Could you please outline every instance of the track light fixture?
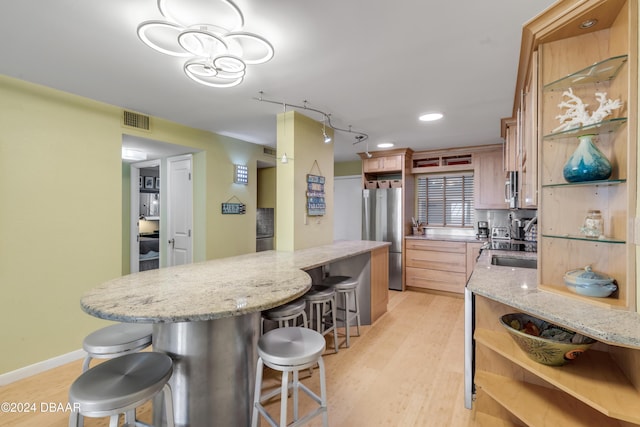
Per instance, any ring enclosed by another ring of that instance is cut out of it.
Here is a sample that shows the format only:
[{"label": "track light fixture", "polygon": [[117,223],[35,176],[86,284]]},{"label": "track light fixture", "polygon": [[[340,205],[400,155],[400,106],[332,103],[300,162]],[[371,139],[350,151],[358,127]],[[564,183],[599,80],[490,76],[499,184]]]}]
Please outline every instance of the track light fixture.
[{"label": "track light fixture", "polygon": [[332,140],[326,133],[326,119],[323,118],[323,132],[324,142],[325,144],[329,144]]},{"label": "track light fixture", "polygon": [[315,108],[312,108],[307,105],[307,100],[303,101],[303,105],[288,104],[280,101],[268,100],[263,98],[263,92],[259,91],[259,97],[253,99],[258,101],[271,103],[283,106],[284,110],[288,107],[299,109],[312,111],[321,114],[323,118],[323,135],[325,143],[331,143],[331,138],[326,133],[326,126],[336,131],[351,133],[355,134],[356,144],[368,139],[368,135],[365,133],[357,131],[353,131],[350,124],[349,129],[338,128],[331,123],[331,116],[330,114]]}]

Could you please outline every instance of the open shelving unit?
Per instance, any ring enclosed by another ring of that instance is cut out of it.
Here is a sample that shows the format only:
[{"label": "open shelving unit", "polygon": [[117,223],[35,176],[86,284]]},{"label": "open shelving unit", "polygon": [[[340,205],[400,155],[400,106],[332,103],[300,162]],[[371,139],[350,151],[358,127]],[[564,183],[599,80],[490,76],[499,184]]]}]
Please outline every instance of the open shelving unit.
[{"label": "open shelving unit", "polygon": [[[636,215],[637,182],[638,60],[638,2],[630,0],[562,0],[525,25],[516,98],[523,92],[525,75],[537,75],[536,133],[538,168],[538,288],[548,298],[557,298],[563,304],[583,304],[596,310],[610,312],[612,318],[624,311],[637,312],[636,249],[632,222]],[[474,314],[476,414],[490,425],[563,426],[640,426],[640,348],[602,339],[580,357],[565,366],[551,367],[532,361],[515,343],[497,320],[503,314],[527,310],[522,304],[516,309],[503,300],[496,300],[476,294]],[[608,180],[574,183],[566,182],[562,174],[562,168],[577,146],[577,135],[596,134],[598,147],[612,164],[612,175]],[[562,112],[558,106],[568,88],[592,108],[598,105],[595,92],[606,92],[608,98],[621,100],[624,106],[605,120],[591,125],[560,131],[557,116]],[[590,298],[573,293],[563,283],[565,272],[587,266],[614,277],[619,289],[608,298]],[[580,232],[587,210],[600,209],[605,225],[604,238],[586,238]],[[588,30],[579,30],[580,22],[595,18],[599,23]]]},{"label": "open shelving unit", "polygon": [[[562,278],[566,271],[591,265],[593,269],[610,275],[616,280],[619,290],[607,299],[591,298],[596,305],[607,305],[612,308],[635,310],[636,293],[635,260],[632,231],[627,218],[635,216],[636,164],[635,133],[627,117],[611,117],[594,124],[558,131],[557,115],[562,112],[558,105],[566,89],[571,88],[573,93],[594,109],[596,92],[606,92],[610,98],[622,100],[623,108],[614,110],[613,114],[626,114],[631,117],[637,97],[635,86],[630,83],[630,76],[637,78],[637,72],[625,48],[630,50],[630,16],[628,3],[617,1],[592,1],[604,6],[610,5],[609,16],[617,14],[610,27],[541,44],[538,49],[539,73],[541,92],[539,98],[539,129],[542,136],[539,141],[540,178],[539,245],[540,270],[539,289],[568,295]],[[611,179],[586,182],[566,182],[562,174],[564,164],[578,146],[577,136],[595,134],[598,147],[609,160],[613,169]],[[597,239],[587,238],[579,233],[587,211],[592,209],[601,210],[605,226],[604,237]]]},{"label": "open shelving unit", "polygon": [[574,360],[563,366],[547,366],[531,360],[517,345],[498,320],[501,315],[516,311],[511,307],[476,296],[477,326],[474,333],[476,345],[476,368],[474,381],[478,395],[485,394],[525,425],[537,426],[592,425],[605,426],[640,425],[640,413],[637,409],[640,402],[640,393],[634,384],[632,372],[634,368],[627,365],[620,366],[617,360],[622,352],[627,352],[623,358],[630,360],[638,357],[639,350],[629,350],[598,343]]}]

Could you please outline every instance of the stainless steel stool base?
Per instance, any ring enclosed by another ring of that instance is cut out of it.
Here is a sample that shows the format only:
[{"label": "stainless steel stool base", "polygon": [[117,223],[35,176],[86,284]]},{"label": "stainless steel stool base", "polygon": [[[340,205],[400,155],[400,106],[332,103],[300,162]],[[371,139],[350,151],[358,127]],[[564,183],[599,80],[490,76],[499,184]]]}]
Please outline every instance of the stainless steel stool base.
[{"label": "stainless steel stool base", "polygon": [[[308,327],[318,332],[323,336],[333,331],[334,341],[334,349],[337,354],[339,349],[337,329],[337,311],[336,292],[332,288],[321,286],[314,286],[302,297],[307,301],[309,308],[309,318]],[[331,320],[326,319],[330,316]]]},{"label": "stainless steel stool base", "polygon": [[[327,399],[325,369],[322,357],[326,345],[324,337],[316,331],[306,328],[292,327],[273,330],[264,334],[258,342],[258,356],[251,427],[258,427],[259,415],[262,415],[272,427],[299,426],[303,425],[318,415],[323,415],[323,427],[328,427]],[[311,367],[318,363],[320,374],[320,397],[299,381],[299,371]],[[262,395],[262,378],[264,365],[282,372],[281,388]],[[298,408],[300,389],[304,392],[320,406],[300,419]],[[281,399],[279,424],[269,413],[261,403],[279,394]],[[289,390],[293,394],[293,423],[287,425],[287,404]],[[290,371],[293,375],[292,381],[288,381]]]},{"label": "stainless steel stool base", "polygon": [[[336,300],[338,304],[336,311],[342,312],[343,317],[338,316],[337,321],[342,322],[345,329],[345,344],[348,349],[350,346],[350,324],[356,319],[357,335],[355,336],[360,336],[360,328],[361,324],[359,302],[358,303],[357,292],[358,280],[347,276],[328,276],[322,283],[323,286],[327,286],[333,288],[336,292]],[[352,310],[350,299],[353,298],[353,304],[354,308]],[[342,296],[343,305],[340,305],[340,296]]]}]

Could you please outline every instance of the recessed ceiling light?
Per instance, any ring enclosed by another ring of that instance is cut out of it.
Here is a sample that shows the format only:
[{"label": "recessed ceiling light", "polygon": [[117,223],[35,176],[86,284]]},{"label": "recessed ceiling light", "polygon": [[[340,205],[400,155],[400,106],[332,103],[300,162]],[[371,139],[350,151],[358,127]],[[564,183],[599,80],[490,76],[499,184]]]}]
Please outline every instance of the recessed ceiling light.
[{"label": "recessed ceiling light", "polygon": [[394,146],[394,143],[388,142],[387,143],[383,143],[377,144],[377,147],[380,148],[389,148]]},{"label": "recessed ceiling light", "polygon": [[427,113],[420,116],[419,119],[421,121],[432,121],[439,120],[443,118],[443,113],[433,112],[431,113]]},{"label": "recessed ceiling light", "polygon": [[585,29],[590,28],[597,24],[598,22],[598,20],[594,18],[593,19],[589,19],[582,22],[579,27],[582,29]]}]

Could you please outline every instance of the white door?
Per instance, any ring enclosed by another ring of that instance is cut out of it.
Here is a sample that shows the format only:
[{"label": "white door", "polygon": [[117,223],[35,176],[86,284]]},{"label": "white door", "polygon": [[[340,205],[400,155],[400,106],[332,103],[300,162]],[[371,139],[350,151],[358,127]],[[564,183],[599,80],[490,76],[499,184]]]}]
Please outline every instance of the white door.
[{"label": "white door", "polygon": [[192,215],[193,207],[192,164],[192,155],[184,155],[183,156],[171,157],[167,159],[167,225],[168,235],[167,266],[186,264],[192,262],[192,226],[193,220]]},{"label": "white door", "polygon": [[356,176],[334,177],[334,240],[361,240],[362,202],[362,177],[360,175]]}]

